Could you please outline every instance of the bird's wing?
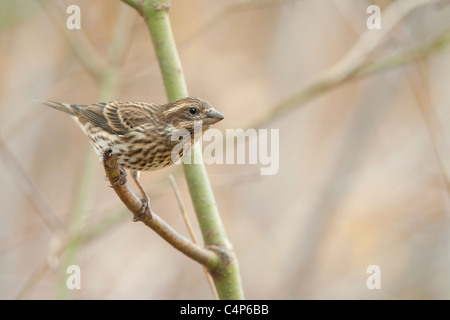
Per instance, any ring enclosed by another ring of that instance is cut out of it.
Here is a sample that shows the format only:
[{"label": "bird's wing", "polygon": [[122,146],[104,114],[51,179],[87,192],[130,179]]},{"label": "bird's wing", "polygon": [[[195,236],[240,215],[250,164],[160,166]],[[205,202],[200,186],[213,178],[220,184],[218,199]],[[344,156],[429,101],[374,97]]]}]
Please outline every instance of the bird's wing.
[{"label": "bird's wing", "polygon": [[92,104],[88,106],[72,106],[77,114],[81,116],[86,120],[103,129],[111,133],[122,135],[126,134],[135,127],[152,121],[151,114],[148,109],[144,107],[142,103],[126,102],[114,102]]}]

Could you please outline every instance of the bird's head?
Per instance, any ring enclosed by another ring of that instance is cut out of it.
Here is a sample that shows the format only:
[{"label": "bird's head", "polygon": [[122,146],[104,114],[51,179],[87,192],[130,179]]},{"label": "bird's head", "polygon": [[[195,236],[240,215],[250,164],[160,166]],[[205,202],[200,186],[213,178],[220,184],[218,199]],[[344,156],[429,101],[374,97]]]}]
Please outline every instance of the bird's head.
[{"label": "bird's head", "polygon": [[186,129],[192,134],[201,128],[203,134],[212,124],[219,122],[224,118],[223,115],[214,109],[209,102],[195,97],[186,97],[175,101],[168,103],[162,113],[163,116],[166,121],[174,130],[181,129]]}]

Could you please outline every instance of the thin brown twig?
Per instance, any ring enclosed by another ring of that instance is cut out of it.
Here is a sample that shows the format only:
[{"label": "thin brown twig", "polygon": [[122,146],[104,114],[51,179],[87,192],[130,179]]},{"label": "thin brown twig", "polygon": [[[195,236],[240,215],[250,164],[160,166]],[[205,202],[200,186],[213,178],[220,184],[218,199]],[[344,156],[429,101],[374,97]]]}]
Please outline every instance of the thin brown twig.
[{"label": "thin brown twig", "polygon": [[[169,178],[176,197],[177,201],[179,205],[181,214],[194,244],[199,245],[198,239],[195,233],[186,211],[184,204],[175,180],[173,175],[169,175]],[[213,279],[208,270],[205,266],[203,266],[204,272],[213,295],[215,300],[219,299],[217,292],[216,292]]]},{"label": "thin brown twig", "polygon": [[111,149],[107,149],[103,155],[103,163],[105,171],[113,189],[125,205],[132,213],[135,221],[140,221],[152,229],[174,247],[189,257],[211,270],[217,266],[219,257],[214,251],[203,248],[195,244],[175,230],[157,215],[147,206],[144,212],[141,212],[142,204],[140,200],[131,190],[123,177],[124,171],[117,162],[117,156],[112,153]]},{"label": "thin brown twig", "polygon": [[169,175],[169,179],[179,205],[180,211],[189,233],[194,243],[198,244],[199,243],[198,238],[197,238],[191,223],[187,215],[187,213],[185,207],[175,180],[173,176],[174,175]]}]

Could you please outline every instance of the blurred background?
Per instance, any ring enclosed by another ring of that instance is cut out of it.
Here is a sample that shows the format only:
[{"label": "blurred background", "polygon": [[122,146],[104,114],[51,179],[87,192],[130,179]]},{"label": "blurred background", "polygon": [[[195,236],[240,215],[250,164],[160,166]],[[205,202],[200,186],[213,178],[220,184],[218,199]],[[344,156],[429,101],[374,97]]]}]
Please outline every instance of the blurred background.
[{"label": "blurred background", "polygon": [[[449,49],[450,5],[447,1],[405,0],[230,0],[172,0],[170,9],[172,25],[190,95],[205,98],[226,116],[216,127],[221,130],[257,128],[279,129],[279,171],[273,175],[260,175],[260,165],[212,164],[207,167],[225,228],[238,256],[245,297],[249,299],[450,299],[449,171],[450,167],[450,53]],[[40,98],[83,105],[111,99],[165,103],[167,99],[147,27],[135,10],[119,1],[0,0],[0,179],[0,299],[209,299],[213,298],[200,265],[178,252],[142,223],[135,223],[104,178],[104,171],[82,131],[67,115],[31,101]],[[181,233],[188,236],[168,175],[173,173],[194,227],[200,236],[181,165],[142,174],[140,178],[150,197],[153,210]],[[77,264],[81,270],[81,290],[66,290],[66,265]],[[81,8],[81,30],[68,30],[66,8],[73,3]],[[381,8],[380,29],[368,30],[366,8],[374,4]],[[380,266],[381,290],[367,288],[368,266]]]}]

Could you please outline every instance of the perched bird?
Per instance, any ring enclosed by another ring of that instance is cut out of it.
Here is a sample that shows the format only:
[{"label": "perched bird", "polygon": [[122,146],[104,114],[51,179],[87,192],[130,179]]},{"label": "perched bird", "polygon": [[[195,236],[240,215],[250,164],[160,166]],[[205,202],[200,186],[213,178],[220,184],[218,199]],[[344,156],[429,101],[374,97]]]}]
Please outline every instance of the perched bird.
[{"label": "perched bird", "polygon": [[[170,165],[194,144],[211,125],[223,119],[223,115],[215,110],[207,101],[193,97],[186,97],[175,101],[160,105],[156,104],[139,102],[120,102],[116,101],[96,103],[89,105],[83,105],[69,104],[50,101],[40,101],[46,105],[67,113],[73,117],[89,138],[100,158],[106,149],[111,148],[113,153],[117,155],[117,162],[125,168],[130,170],[133,178],[144,197],[146,195],[138,180],[138,172],[144,170],[156,170]],[[183,146],[174,159],[172,150],[180,143],[180,135],[185,137],[188,132],[190,139],[184,139]],[[184,135],[179,133],[184,131]]]}]

